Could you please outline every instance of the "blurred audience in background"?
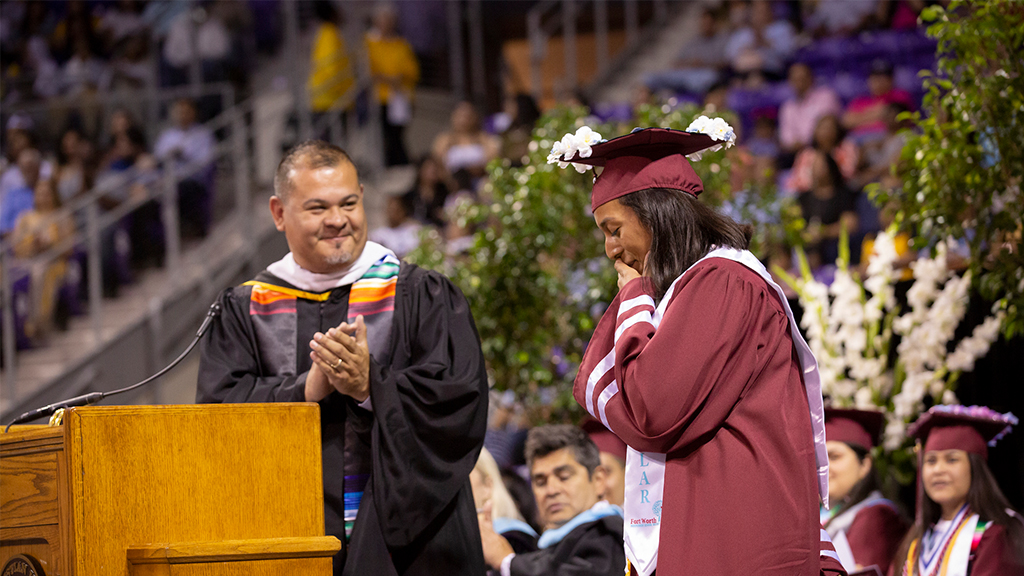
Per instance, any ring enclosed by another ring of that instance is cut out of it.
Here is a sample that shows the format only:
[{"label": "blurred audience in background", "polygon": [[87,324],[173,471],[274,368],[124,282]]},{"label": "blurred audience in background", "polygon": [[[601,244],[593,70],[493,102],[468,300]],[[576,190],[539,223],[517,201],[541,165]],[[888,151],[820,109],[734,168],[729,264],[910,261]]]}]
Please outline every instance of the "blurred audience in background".
[{"label": "blurred audience in background", "polygon": [[506,98],[503,110],[498,116],[500,123],[496,122],[495,131],[501,135],[501,156],[509,160],[512,166],[522,166],[524,157],[529,154],[529,145],[535,125],[541,116],[541,112],[533,97],[524,93],[517,93]]},{"label": "blurred audience in background", "polygon": [[354,103],[343,101],[355,84],[355,79],[342,27],[343,20],[339,11],[334,4],[326,0],[318,0],[313,4],[317,22],[310,57],[310,70],[307,85],[312,113],[318,118],[328,114],[340,114],[343,120],[345,111]]},{"label": "blurred audience in background", "polygon": [[782,77],[785,71],[785,64],[796,48],[795,40],[796,32],[788,21],[775,18],[772,5],[768,0],[754,0],[750,5],[750,16],[748,24],[738,29],[731,34],[725,47],[725,55],[734,73],[745,78],[753,85],[758,85],[766,78],[775,80]]},{"label": "blurred audience in background", "polygon": [[205,126],[198,123],[196,103],[189,99],[178,99],[173,106],[171,116],[173,124],[162,132],[156,142],[154,154],[157,159],[173,169],[176,177],[180,179],[178,183],[178,200],[183,235],[203,237],[207,234],[211,221],[212,188],[214,184],[214,167],[213,160],[216,143],[213,133]]},{"label": "blurred audience in background", "polygon": [[444,176],[444,171],[440,162],[431,155],[426,155],[418,161],[415,183],[412,188],[406,192],[412,216],[421,223],[443,228],[446,221],[444,211],[449,193],[449,188]]},{"label": "blurred audience in background", "polygon": [[729,64],[726,55],[726,44],[729,40],[728,32],[719,29],[714,7],[707,7],[702,10],[699,22],[698,36],[688,42],[679,53],[673,69],[662,71],[648,76],[645,84],[653,91],[668,90],[698,93],[705,92],[714,84],[721,79],[723,70]]},{"label": "blurred audience in background", "polygon": [[487,163],[497,157],[500,152],[500,142],[498,138],[484,131],[476,106],[469,102],[460,102],[451,113],[449,129],[438,135],[433,142],[432,151],[435,158],[443,167],[448,177],[453,178],[455,174],[461,171],[467,172],[475,182],[469,188],[476,189],[475,181],[484,176]]},{"label": "blurred audience in background", "polygon": [[[53,179],[39,179],[34,188],[33,206],[19,215],[12,237],[15,257],[27,260],[47,252],[75,234],[73,219],[58,213],[62,203]],[[31,294],[29,314],[24,326],[25,335],[35,343],[44,340],[53,327],[59,288],[64,284],[70,252],[70,247],[55,258],[47,260],[34,260],[28,263],[31,285],[37,288]]]},{"label": "blurred audience in background", "polygon": [[868,142],[883,137],[886,128],[885,119],[887,106],[894,103],[902,105],[909,110],[916,108],[908,91],[895,88],[893,81],[893,68],[890,62],[880,59],[874,62],[867,80],[869,93],[853,99],[849,104],[842,118],[843,125],[850,131],[850,135],[860,143]]},{"label": "blurred audience in background", "polygon": [[23,213],[33,209],[36,184],[41,180],[49,177],[41,175],[42,158],[39,150],[29,147],[21,150],[16,159],[16,166],[10,170],[17,169],[18,179],[11,178],[11,182],[0,197],[0,237],[5,237],[13,232],[18,219]]},{"label": "blurred audience in background", "polygon": [[383,131],[385,162],[387,166],[404,165],[410,163],[404,139],[405,129],[412,117],[413,91],[420,78],[419,62],[409,42],[397,33],[397,15],[395,5],[383,3],[376,7],[373,18],[373,26],[366,36],[365,41],[371,76],[375,84],[376,100],[380,107],[381,122]]},{"label": "blurred audience in background", "polygon": [[422,225],[412,218],[412,206],[407,195],[391,195],[387,201],[385,214],[386,226],[377,228],[370,232],[369,239],[391,249],[401,259],[419,245],[419,235]]},{"label": "blurred audience in background", "polygon": [[806,63],[797,62],[790,66],[788,74],[788,83],[794,94],[783,102],[779,110],[779,141],[782,148],[787,154],[793,154],[812,143],[815,128],[820,118],[829,115],[839,115],[842,110],[842,105],[835,91],[825,85],[816,85],[814,73]]}]

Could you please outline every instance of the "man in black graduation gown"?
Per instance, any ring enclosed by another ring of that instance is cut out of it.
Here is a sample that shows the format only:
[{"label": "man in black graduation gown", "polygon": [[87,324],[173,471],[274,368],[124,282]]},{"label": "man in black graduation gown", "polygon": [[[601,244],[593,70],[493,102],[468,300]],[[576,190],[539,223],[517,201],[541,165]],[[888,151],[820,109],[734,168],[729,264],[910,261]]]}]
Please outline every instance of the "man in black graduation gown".
[{"label": "man in black graduation gown", "polygon": [[622,576],[626,564],[623,543],[623,521],[621,509],[603,499],[606,484],[597,446],[580,428],[567,425],[549,425],[530,430],[526,445],[526,456],[531,475],[531,483],[545,530],[538,540],[539,551],[520,554],[514,553],[508,541],[493,531],[487,509],[481,514],[480,527],[485,559],[490,568],[500,572],[501,576],[603,576]]},{"label": "man in black graduation gown", "polygon": [[223,312],[203,342],[197,394],[197,402],[319,402],[321,413],[326,532],[344,542],[334,564],[335,575],[483,574],[484,568],[474,503],[468,478],[481,448],[486,424],[487,390],[484,362],[474,323],[464,295],[443,276],[399,261],[389,249],[368,241],[362,190],[355,167],[343,150],[325,142],[311,141],[292,148],[279,165],[270,207],[277,229],[285,233],[291,252],[244,285],[228,289],[219,297]]}]

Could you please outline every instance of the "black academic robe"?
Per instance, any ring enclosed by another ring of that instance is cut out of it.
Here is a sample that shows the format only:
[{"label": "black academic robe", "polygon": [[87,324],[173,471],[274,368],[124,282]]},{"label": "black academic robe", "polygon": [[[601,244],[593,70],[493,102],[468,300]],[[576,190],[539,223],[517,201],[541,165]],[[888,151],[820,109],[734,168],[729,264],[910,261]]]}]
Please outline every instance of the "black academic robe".
[{"label": "black academic robe", "polygon": [[623,545],[623,520],[621,516],[612,515],[578,526],[557,543],[547,548],[513,557],[510,566],[510,575],[517,576],[622,576],[626,563]]},{"label": "black academic robe", "polygon": [[[402,263],[397,284],[389,350],[385,358],[370,357],[370,394],[372,412],[359,407],[353,399],[335,392],[320,402],[326,533],[342,540],[344,549],[335,557],[335,575],[483,574],[485,568],[474,503],[468,478],[478,456],[486,427],[487,387],[483,355],[469,307],[461,292],[440,274]],[[309,343],[315,332],[323,332],[346,321],[350,286],[334,289],[324,301],[296,297],[294,336],[282,333],[277,347],[274,337],[258,336],[250,315],[251,286],[228,288],[220,297],[222,312],[203,342],[197,393],[197,402],[303,402],[305,378],[311,366]],[[344,536],[343,487],[346,455],[361,451],[369,456],[369,476],[350,542]],[[287,288],[295,288],[265,271],[256,280]],[[280,358],[294,359],[294,370],[270,369]]]}]

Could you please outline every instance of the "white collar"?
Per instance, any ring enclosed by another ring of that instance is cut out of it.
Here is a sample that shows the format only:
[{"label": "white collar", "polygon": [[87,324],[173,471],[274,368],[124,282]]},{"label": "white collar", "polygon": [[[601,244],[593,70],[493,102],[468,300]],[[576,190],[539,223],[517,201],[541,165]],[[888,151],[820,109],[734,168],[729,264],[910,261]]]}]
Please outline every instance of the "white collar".
[{"label": "white collar", "polygon": [[377,243],[368,240],[362,252],[348,268],[331,274],[322,274],[311,272],[298,265],[290,251],[280,260],[269,265],[267,271],[297,288],[314,293],[321,293],[335,288],[352,284],[366,273],[372,265],[387,255],[395,256],[392,251]]}]

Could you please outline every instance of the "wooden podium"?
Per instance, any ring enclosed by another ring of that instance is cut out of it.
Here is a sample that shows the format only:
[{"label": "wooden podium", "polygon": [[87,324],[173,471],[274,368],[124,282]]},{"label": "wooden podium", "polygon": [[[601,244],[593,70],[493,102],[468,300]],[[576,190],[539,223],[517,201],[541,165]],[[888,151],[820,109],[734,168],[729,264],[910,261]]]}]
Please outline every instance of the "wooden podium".
[{"label": "wooden podium", "polygon": [[324,536],[324,524],[319,413],[316,404],[219,404],[215,405],[85,407],[68,410],[60,426],[19,426],[0,436],[0,573],[27,574],[25,564],[37,564],[35,571],[47,576],[308,575],[331,575],[332,556],[341,548],[338,539]]}]

